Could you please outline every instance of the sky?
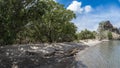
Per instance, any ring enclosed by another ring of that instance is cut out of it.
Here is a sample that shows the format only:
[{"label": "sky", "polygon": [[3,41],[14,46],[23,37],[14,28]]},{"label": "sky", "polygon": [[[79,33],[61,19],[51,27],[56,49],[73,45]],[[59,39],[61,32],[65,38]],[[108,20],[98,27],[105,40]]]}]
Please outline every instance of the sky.
[{"label": "sky", "polygon": [[114,26],[119,28],[120,26],[120,0],[54,0],[57,2],[64,5],[64,6],[67,10],[71,10],[72,11],[76,14],[76,18],[71,21],[77,26],[79,32],[80,31],[86,29],[88,29],[92,31],[97,30],[98,26],[101,21],[105,21],[109,20]]}]

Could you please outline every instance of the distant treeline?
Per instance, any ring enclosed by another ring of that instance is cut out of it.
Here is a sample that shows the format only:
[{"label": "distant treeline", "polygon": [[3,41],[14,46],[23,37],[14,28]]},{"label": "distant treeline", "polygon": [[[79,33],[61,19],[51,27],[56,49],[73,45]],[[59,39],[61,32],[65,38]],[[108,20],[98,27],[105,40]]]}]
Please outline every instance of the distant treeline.
[{"label": "distant treeline", "polygon": [[106,39],[111,40],[116,39],[116,40],[120,39],[120,29],[117,28],[112,25],[110,21],[102,21],[101,23],[100,21],[97,31],[90,31],[86,29],[81,31],[80,33],[77,33],[77,38],[78,40],[91,39],[96,39],[101,40]]},{"label": "distant treeline", "polygon": [[97,34],[95,31],[90,31],[86,29],[84,30],[83,30],[79,33],[77,33],[77,38],[78,40],[91,39],[95,39]]}]

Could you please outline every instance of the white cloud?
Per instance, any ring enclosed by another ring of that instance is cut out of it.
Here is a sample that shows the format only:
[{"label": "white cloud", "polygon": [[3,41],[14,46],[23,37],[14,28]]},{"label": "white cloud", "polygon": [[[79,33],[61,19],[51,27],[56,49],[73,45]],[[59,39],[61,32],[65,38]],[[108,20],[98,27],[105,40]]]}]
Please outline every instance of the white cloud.
[{"label": "white cloud", "polygon": [[92,13],[81,14],[77,15],[77,18],[73,20],[73,21],[78,28],[78,31],[80,31],[87,28],[87,29],[92,30],[96,30],[98,27],[99,22],[103,21],[110,20],[112,24],[116,27],[120,27],[120,14],[119,16],[120,12],[120,8],[114,7],[108,7],[106,8],[102,7],[104,8],[99,7],[95,9],[94,8],[94,12],[93,10]]},{"label": "white cloud", "polygon": [[66,8],[73,11],[76,13],[82,13],[83,9],[84,8],[81,8],[82,3],[80,2],[74,1]]},{"label": "white cloud", "polygon": [[87,13],[91,11],[92,9],[93,8],[89,5],[84,6],[86,7],[81,7],[82,3],[83,2],[74,1],[66,8],[73,11],[77,14],[77,13],[80,14],[84,13],[85,11]]},{"label": "white cloud", "polygon": [[91,12],[92,11],[92,7],[90,5],[86,5],[88,6],[84,6],[86,7],[84,8],[86,13]]}]

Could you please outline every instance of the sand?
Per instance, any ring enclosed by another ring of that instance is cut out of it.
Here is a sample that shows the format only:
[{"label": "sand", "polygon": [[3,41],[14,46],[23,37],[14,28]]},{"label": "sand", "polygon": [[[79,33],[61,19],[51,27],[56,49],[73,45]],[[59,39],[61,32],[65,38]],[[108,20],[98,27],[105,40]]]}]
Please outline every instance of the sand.
[{"label": "sand", "polygon": [[110,41],[108,40],[102,40],[92,39],[89,39],[85,40],[80,40],[80,43],[85,44],[83,45],[93,46],[98,44],[104,41]]}]

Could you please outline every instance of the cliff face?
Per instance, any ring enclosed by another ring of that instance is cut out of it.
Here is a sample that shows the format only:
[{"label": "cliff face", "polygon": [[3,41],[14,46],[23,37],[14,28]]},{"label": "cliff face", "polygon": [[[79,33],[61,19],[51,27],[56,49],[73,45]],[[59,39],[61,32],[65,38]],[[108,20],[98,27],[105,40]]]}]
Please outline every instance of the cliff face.
[{"label": "cliff face", "polygon": [[113,39],[120,39],[120,29],[117,28],[112,25],[110,21],[102,21],[104,22],[100,22],[98,29],[99,34],[103,34],[105,37],[105,33],[107,37],[107,33],[110,32],[112,33]]},{"label": "cliff face", "polygon": [[120,34],[119,34],[112,32],[113,39],[120,40]]},{"label": "cliff face", "polygon": [[99,23],[98,31],[99,30],[100,31],[107,30],[112,31],[113,27],[113,25],[109,22],[111,21],[106,21]]},{"label": "cliff face", "polygon": [[104,22],[100,22],[98,29],[98,31],[105,31],[105,30],[117,33],[118,34],[120,34],[120,30],[112,25],[110,22],[111,21],[102,21]]}]

